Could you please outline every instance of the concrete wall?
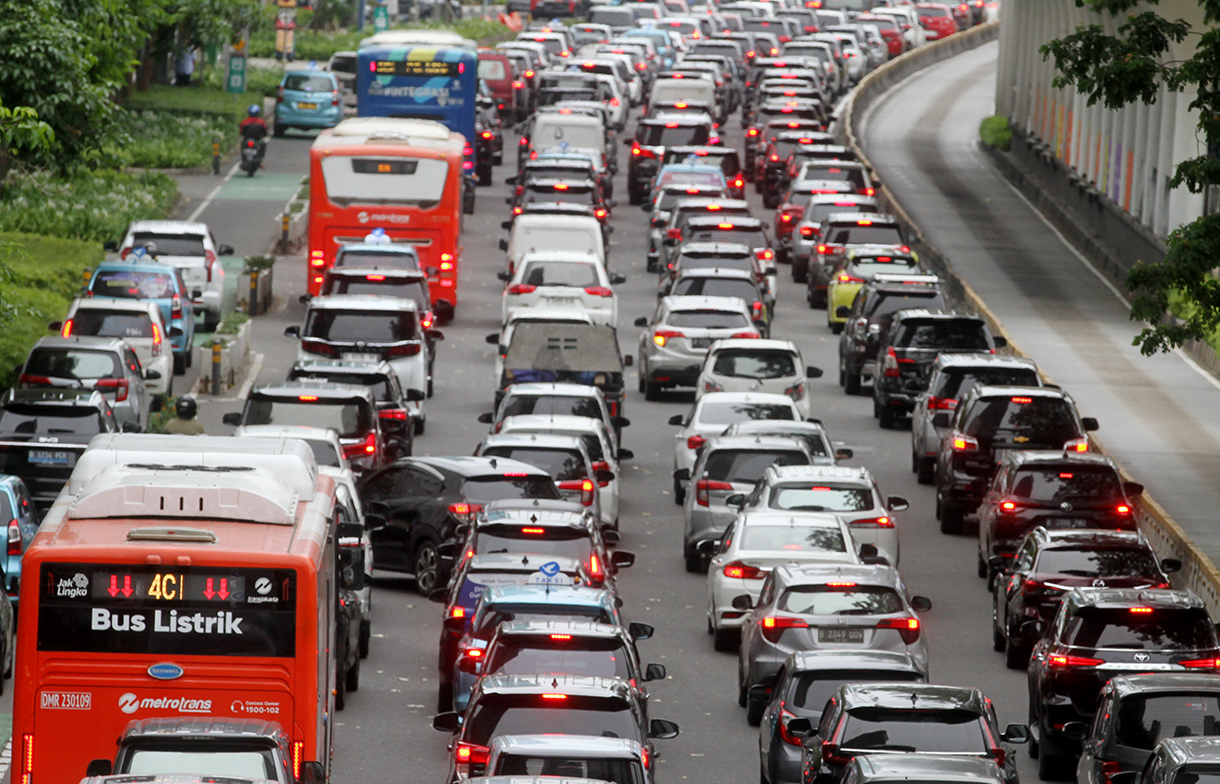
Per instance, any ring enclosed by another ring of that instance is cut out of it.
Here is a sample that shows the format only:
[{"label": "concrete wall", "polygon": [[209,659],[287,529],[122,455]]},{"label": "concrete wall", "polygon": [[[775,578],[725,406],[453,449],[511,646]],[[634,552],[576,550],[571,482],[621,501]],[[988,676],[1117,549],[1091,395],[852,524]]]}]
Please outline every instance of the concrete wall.
[{"label": "concrete wall", "polygon": [[[1103,198],[1163,240],[1171,230],[1203,214],[1203,194],[1192,194],[1183,188],[1170,190],[1167,184],[1177,163],[1205,152],[1206,146],[1196,139],[1197,114],[1189,109],[1190,93],[1174,94],[1162,89],[1153,104],[1134,103],[1113,111],[1098,104],[1091,106],[1072,88],[1058,89],[1051,86],[1056,73],[1053,61],[1044,60],[1038,49],[1048,41],[1068,35],[1081,25],[1098,24],[1112,34],[1125,18],[1078,7],[1067,0],[1004,0],[1001,7],[1000,50],[996,98],[996,113],[1008,116],[1017,133],[1025,136],[1030,145],[1051,157]],[[1205,30],[1199,0],[1167,0],[1152,8],[1168,18],[1182,18],[1199,30]],[[1171,59],[1186,59],[1198,37],[1193,34],[1171,52]]]}]

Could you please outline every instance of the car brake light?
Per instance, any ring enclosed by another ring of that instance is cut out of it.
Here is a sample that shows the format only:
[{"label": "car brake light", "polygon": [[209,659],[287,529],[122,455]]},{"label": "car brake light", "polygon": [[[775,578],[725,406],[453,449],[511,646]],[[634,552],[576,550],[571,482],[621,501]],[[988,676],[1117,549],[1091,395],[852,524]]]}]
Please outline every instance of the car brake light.
[{"label": "car brake light", "polygon": [[7,555],[22,555],[22,538],[20,528],[17,519],[11,519],[8,524],[7,532],[8,538]]},{"label": "car brake light", "polygon": [[741,332],[733,333],[730,337],[734,339],[756,339],[760,338],[760,334],[755,331],[745,331]]},{"label": "car brake light", "polygon": [[890,345],[887,349],[883,364],[883,368],[884,376],[888,378],[898,378],[902,375],[899,366],[899,361],[894,348]]},{"label": "car brake light", "polygon": [[465,618],[465,608],[459,606],[455,606],[450,608],[449,615],[450,618]]},{"label": "car brake light", "polygon": [[1212,658],[1207,659],[1189,660],[1177,662],[1182,666],[1193,669],[1215,669],[1220,668],[1220,659]]},{"label": "car brake light", "polygon": [[1000,504],[1000,508],[1004,511],[1014,511],[1017,507],[1017,503],[1010,501],[1005,501]]},{"label": "car brake light", "polygon": [[1084,453],[1089,451],[1089,442],[1087,437],[1080,437],[1082,438],[1072,439],[1064,443],[1064,452],[1071,452]]},{"label": "car brake light", "polygon": [[894,629],[898,631],[905,644],[912,644],[919,638],[921,625],[919,619],[914,617],[904,617],[902,618],[894,618],[884,619],[878,622],[876,628],[881,629]]},{"label": "car brake light", "polygon": [[306,339],[301,342],[300,347],[304,352],[332,356],[338,356],[338,351],[335,347],[323,342],[319,340]]},{"label": "car brake light", "polygon": [[25,388],[35,386],[49,386],[51,382],[49,377],[27,374],[22,373],[19,377],[18,382],[21,387]]},{"label": "car brake light", "polygon": [[384,419],[389,419],[401,421],[405,421],[409,416],[406,409],[383,409],[378,412],[379,418]]},{"label": "car brake light", "polygon": [[668,228],[666,234],[668,239],[673,239],[677,240],[681,239],[681,230],[677,228],[671,228]]},{"label": "car brake light", "polygon": [[836,280],[841,283],[863,283],[863,278],[853,276],[847,273],[841,273]]},{"label": "car brake light", "polygon": [[[777,642],[782,635],[784,630],[790,628],[808,628],[808,623],[800,618],[766,616],[759,623],[761,632],[766,639],[771,642]],[[728,568],[726,565],[726,577],[727,573]]]},{"label": "car brake light", "polygon": [[1078,667],[1090,667],[1104,664],[1104,660],[1100,659],[1060,654],[1053,654],[1048,657],[1049,666],[1053,669],[1055,668]]},{"label": "car brake light", "polygon": [[879,517],[856,520],[849,521],[849,527],[854,528],[891,529],[895,527],[892,519],[887,516],[879,516]]},{"label": "car brake light", "polygon": [[958,400],[951,398],[943,398],[935,396],[929,396],[926,407],[930,410],[955,410]]},{"label": "car brake light", "polygon": [[183,318],[181,298],[176,294],[172,297],[171,310],[171,318]]},{"label": "car brake light", "polygon": [[[469,778],[472,774],[483,773],[482,768],[486,766],[490,755],[490,748],[463,742],[458,742],[455,747],[455,766],[460,778]],[[477,771],[472,769],[479,766]]]},{"label": "car brake light", "polygon": [[464,502],[455,502],[448,506],[449,513],[460,523],[468,524],[472,522],[476,514],[481,510],[483,505],[479,504]]},{"label": "car brake light", "polygon": [[[152,355],[157,356],[161,354],[162,348],[162,333],[159,325],[153,322],[152,326],[153,336]],[[66,325],[67,326],[71,324],[70,320]]]},{"label": "car brake light", "polygon": [[653,335],[653,343],[659,347],[664,347],[671,338],[685,337],[681,331],[669,330],[656,330]]},{"label": "car brake light", "polygon": [[703,446],[706,442],[705,438],[699,435],[689,436],[687,440],[687,449],[696,450]]},{"label": "car brake light", "polygon": [[952,440],[952,449],[955,451],[977,451],[979,448],[978,440],[970,436],[959,433],[954,433]]},{"label": "car brake light", "polygon": [[557,488],[561,490],[579,490],[581,494],[581,505],[586,506],[593,505],[595,484],[592,479],[581,479],[579,480],[565,480],[556,483]]},{"label": "car brake light", "polygon": [[812,226],[807,225],[800,227],[800,234],[805,237],[811,237],[814,233]]},{"label": "car brake light", "polygon": [[788,722],[792,719],[797,718],[796,715],[785,709],[781,708],[779,716],[779,729],[782,740],[790,745],[799,746],[803,746],[803,739],[792,735],[788,730]]},{"label": "car brake light", "polygon": [[529,294],[535,291],[537,287],[535,285],[523,284],[514,284],[508,288],[508,294],[513,295]]},{"label": "car brake light", "polygon": [[61,333],[61,337],[67,337],[71,336],[72,331],[74,322],[73,319],[68,319],[63,322]]},{"label": "car brake light", "polygon": [[359,457],[376,454],[377,448],[377,437],[375,432],[371,432],[366,435],[365,439],[354,444],[343,445],[344,458],[350,458]]},{"label": "car brake light", "polygon": [[610,287],[603,286],[584,287],[585,293],[591,296],[604,297],[614,297],[614,292]]},{"label": "car brake light", "polygon": [[[730,491],[734,488],[731,483],[727,482],[714,480],[700,479],[696,484],[696,493],[695,498],[697,503],[702,506],[710,506],[710,496],[709,491],[714,490],[723,491],[727,490]],[[729,576],[727,570],[726,566],[726,576]]]},{"label": "car brake light", "polygon": [[1112,784],[1111,776],[1120,773],[1122,769],[1120,763],[1116,760],[1107,760],[1101,762],[1100,770],[1102,778],[1101,784]]},{"label": "car brake light", "polygon": [[565,700],[568,698],[566,694],[552,693],[545,693],[540,695],[541,698],[547,700]]},{"label": "car brake light", "polygon": [[129,386],[129,381],[125,378],[120,379],[106,378],[97,380],[95,385],[95,389],[104,390],[115,390],[115,402],[122,402],[126,400],[128,396]]}]

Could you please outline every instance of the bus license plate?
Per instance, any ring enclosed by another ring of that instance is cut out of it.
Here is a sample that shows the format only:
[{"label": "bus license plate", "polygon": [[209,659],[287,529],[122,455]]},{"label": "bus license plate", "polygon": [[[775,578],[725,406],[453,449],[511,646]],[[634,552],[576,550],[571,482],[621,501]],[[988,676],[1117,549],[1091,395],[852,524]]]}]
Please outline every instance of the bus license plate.
[{"label": "bus license plate", "polygon": [[861,628],[824,627],[818,629],[818,641],[825,643],[864,643],[864,630]]},{"label": "bus license plate", "polygon": [[42,450],[31,450],[28,454],[28,461],[30,464],[50,466],[69,466],[71,459],[71,453],[65,452]]},{"label": "bus license plate", "polygon": [[307,110],[313,110],[317,109],[317,103],[297,103],[298,109]]}]

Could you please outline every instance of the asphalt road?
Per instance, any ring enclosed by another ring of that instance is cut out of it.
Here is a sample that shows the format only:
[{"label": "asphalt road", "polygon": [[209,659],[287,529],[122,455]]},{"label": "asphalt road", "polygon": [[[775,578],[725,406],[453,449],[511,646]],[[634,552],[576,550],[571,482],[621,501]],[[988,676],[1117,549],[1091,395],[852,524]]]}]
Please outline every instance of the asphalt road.
[{"label": "asphalt road", "polygon": [[[624,463],[621,549],[637,553],[637,563],[619,579],[627,615],[657,626],[656,637],[640,644],[642,659],[666,664],[670,679],[651,686],[654,716],[676,720],[683,729],[677,740],[658,741],[660,781],[755,781],[758,775],[757,736],[736,704],[736,655],[715,653],[705,629],[706,578],[684,573],[681,556],[681,513],[670,495],[673,433],[667,418],[687,410],[693,395],[673,392],[663,402],[645,403],[631,373],[625,414],[633,421],[623,437],[636,459]],[[937,533],[931,490],[917,485],[910,469],[908,433],[879,430],[866,397],[846,398],[835,382],[836,339],[826,328],[824,314],[809,310],[785,268],[781,269],[775,337],[795,340],[809,363],[826,369],[825,378],[811,382],[815,414],[824,420],[833,438],[856,449],[854,463],[870,467],[885,493],[908,496],[912,509],[896,516],[902,539],[902,571],[910,591],[931,597],[934,608],[923,616],[930,643],[932,676],[937,682],[981,686],[996,701],[1001,723],[1023,721],[1026,715],[1024,675],[1004,669],[1002,658],[990,650],[990,596],[974,574],[974,540]],[[440,784],[445,774],[448,737],[432,730],[440,608],[415,594],[406,579],[378,572],[375,588],[372,653],[364,663],[360,691],[349,696],[348,708],[337,716],[335,766],[337,782],[409,779]],[[498,328],[500,284],[494,276],[504,260],[496,245],[502,234],[509,165],[498,167],[493,186],[479,190],[477,213],[466,220],[456,319],[444,328],[427,433],[416,441],[417,454],[468,454],[486,429],[475,420],[493,402],[492,351],[482,337]],[[646,214],[626,204],[625,164],[615,188],[623,202],[614,210],[611,267],[629,276],[616,290],[620,299],[620,340],[626,352],[634,353],[639,329],[629,326],[636,317],[650,315],[655,305],[655,277],[644,270]],[[280,381],[295,356],[295,346],[281,331],[304,315],[295,297],[304,291],[304,258],[280,261],[275,276],[280,311],[256,319],[254,349],[264,355],[259,382]],[[264,225],[238,206],[218,202],[200,216],[241,251],[265,237]],[[273,140],[270,159],[278,169],[304,174],[307,163],[305,142]],[[239,409],[238,401],[204,402],[202,420],[210,433],[230,432],[220,424],[221,413]],[[907,118],[924,113],[926,104],[905,105],[899,97],[886,110]],[[741,133],[735,118],[728,123],[729,142],[740,145]],[[1036,782],[1030,759],[1020,754],[1022,774]],[[756,214],[771,219],[755,196]]]}]

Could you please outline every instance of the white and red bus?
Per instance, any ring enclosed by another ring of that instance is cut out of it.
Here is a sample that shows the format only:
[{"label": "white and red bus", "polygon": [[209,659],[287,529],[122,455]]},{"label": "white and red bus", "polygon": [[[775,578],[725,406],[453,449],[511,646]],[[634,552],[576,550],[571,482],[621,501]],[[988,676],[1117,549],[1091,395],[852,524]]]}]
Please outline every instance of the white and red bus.
[{"label": "white and red bus", "polygon": [[291,738],[294,775],[299,782],[329,778],[333,716],[336,536],[333,479],[319,474],[310,447],[298,440],[111,434],[96,437],[76,461],[71,480],[49,511],[23,560],[13,718],[14,783],[79,781],[91,759],[112,757],[123,729],[132,719],[198,717],[263,719],[279,723]]}]

